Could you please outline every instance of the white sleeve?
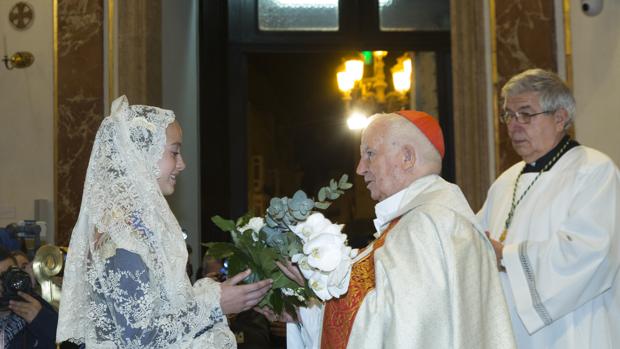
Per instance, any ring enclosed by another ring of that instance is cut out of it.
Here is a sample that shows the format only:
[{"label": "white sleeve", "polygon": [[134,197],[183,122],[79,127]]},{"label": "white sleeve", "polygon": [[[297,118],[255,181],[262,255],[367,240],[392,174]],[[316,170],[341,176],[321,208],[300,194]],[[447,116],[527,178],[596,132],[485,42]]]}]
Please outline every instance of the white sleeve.
[{"label": "white sleeve", "polygon": [[566,219],[548,241],[525,241],[519,244],[505,245],[503,253],[503,258],[518,313],[527,330],[531,334],[548,325],[609,289],[620,267],[620,259],[618,254],[620,233],[620,177],[614,165],[597,167],[577,181],[574,189],[566,188],[575,191]]},{"label": "white sleeve", "polygon": [[300,319],[300,323],[287,323],[287,349],[319,349],[322,328],[323,306],[319,304],[308,307],[302,307],[298,308]]}]

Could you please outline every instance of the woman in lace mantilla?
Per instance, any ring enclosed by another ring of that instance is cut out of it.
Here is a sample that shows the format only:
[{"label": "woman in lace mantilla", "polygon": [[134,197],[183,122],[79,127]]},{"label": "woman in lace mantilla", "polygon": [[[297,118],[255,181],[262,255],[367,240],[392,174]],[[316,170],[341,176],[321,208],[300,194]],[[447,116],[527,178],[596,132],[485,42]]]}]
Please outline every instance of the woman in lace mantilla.
[{"label": "woman in lace mantilla", "polygon": [[240,286],[235,285],[248,275],[248,271],[231,278],[227,284],[220,284],[207,278],[199,280],[192,286],[185,271],[188,255],[182,232],[164,197],[173,193],[177,175],[186,167],[180,152],[182,131],[172,111],[148,106],[130,105],[124,96],[113,102],[110,116],[104,119],[96,135],[87,172],[80,213],[72,235],[65,269],[57,335],[57,342],[68,340],[77,343],[84,343],[89,348],[235,348],[235,339],[228,327],[225,314],[245,310],[255,305],[270,287],[271,280]]}]

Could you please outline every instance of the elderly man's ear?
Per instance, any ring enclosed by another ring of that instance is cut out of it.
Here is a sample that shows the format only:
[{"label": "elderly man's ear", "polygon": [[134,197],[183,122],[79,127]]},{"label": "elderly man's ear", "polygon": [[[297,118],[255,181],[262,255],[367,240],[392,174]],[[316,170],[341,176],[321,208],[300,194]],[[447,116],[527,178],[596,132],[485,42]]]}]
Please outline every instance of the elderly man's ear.
[{"label": "elderly man's ear", "polygon": [[411,145],[407,144],[402,147],[402,156],[403,162],[402,162],[404,171],[405,170],[409,170],[413,168],[415,164],[416,160],[416,156],[414,147]]},{"label": "elderly man's ear", "polygon": [[567,122],[569,118],[568,113],[564,108],[561,108],[556,111],[555,110],[554,116],[557,126],[558,124],[558,129],[563,130],[564,130],[566,122]]}]

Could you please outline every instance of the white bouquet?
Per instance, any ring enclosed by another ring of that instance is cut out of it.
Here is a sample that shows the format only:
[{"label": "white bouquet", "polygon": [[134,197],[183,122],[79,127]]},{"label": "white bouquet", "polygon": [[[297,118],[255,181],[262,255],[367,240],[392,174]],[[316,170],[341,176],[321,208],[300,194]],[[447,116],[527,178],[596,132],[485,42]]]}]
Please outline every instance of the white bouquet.
[{"label": "white bouquet", "polygon": [[[332,179],[329,186],[324,187],[319,190],[316,201],[310,198],[302,191],[297,191],[292,198],[273,198],[263,218],[246,215],[235,221],[224,219],[218,216],[212,218],[215,224],[223,230],[231,233],[232,243],[219,242],[206,244],[209,248],[208,253],[216,258],[227,258],[231,275],[250,268],[253,273],[244,281],[253,282],[270,277],[273,281],[272,288],[258,306],[270,306],[277,314],[285,310],[292,314],[295,306],[306,305],[313,296],[323,301],[338,297],[346,292],[348,287],[352,261],[358,251],[347,246],[347,237],[342,232],[343,225],[334,224],[315,209],[324,210],[347,189],[352,187],[347,175],[343,175],[338,182]],[[288,260],[297,263],[303,275],[308,281],[305,286],[300,287],[296,282],[287,278],[276,265],[276,261],[286,262]]]}]

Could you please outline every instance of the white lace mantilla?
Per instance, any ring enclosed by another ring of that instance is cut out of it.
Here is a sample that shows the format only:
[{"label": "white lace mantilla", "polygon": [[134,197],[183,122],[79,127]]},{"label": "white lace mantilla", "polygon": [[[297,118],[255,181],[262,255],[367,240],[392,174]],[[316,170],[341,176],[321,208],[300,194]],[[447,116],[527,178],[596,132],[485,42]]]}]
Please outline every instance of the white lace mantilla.
[{"label": "white lace mantilla", "polygon": [[175,119],[172,111],[147,106],[129,105],[124,95],[113,102],[110,116],[104,119],[97,133],[88,167],[79,217],[71,238],[64,277],[57,335],[57,341],[69,340],[78,343],[85,343],[87,348],[232,348],[237,346],[220,307],[220,285],[209,279],[199,280],[193,287],[186,274],[187,251],[180,227],[161,192],[157,180],[159,173],[157,163],[164,151],[167,126]]}]

